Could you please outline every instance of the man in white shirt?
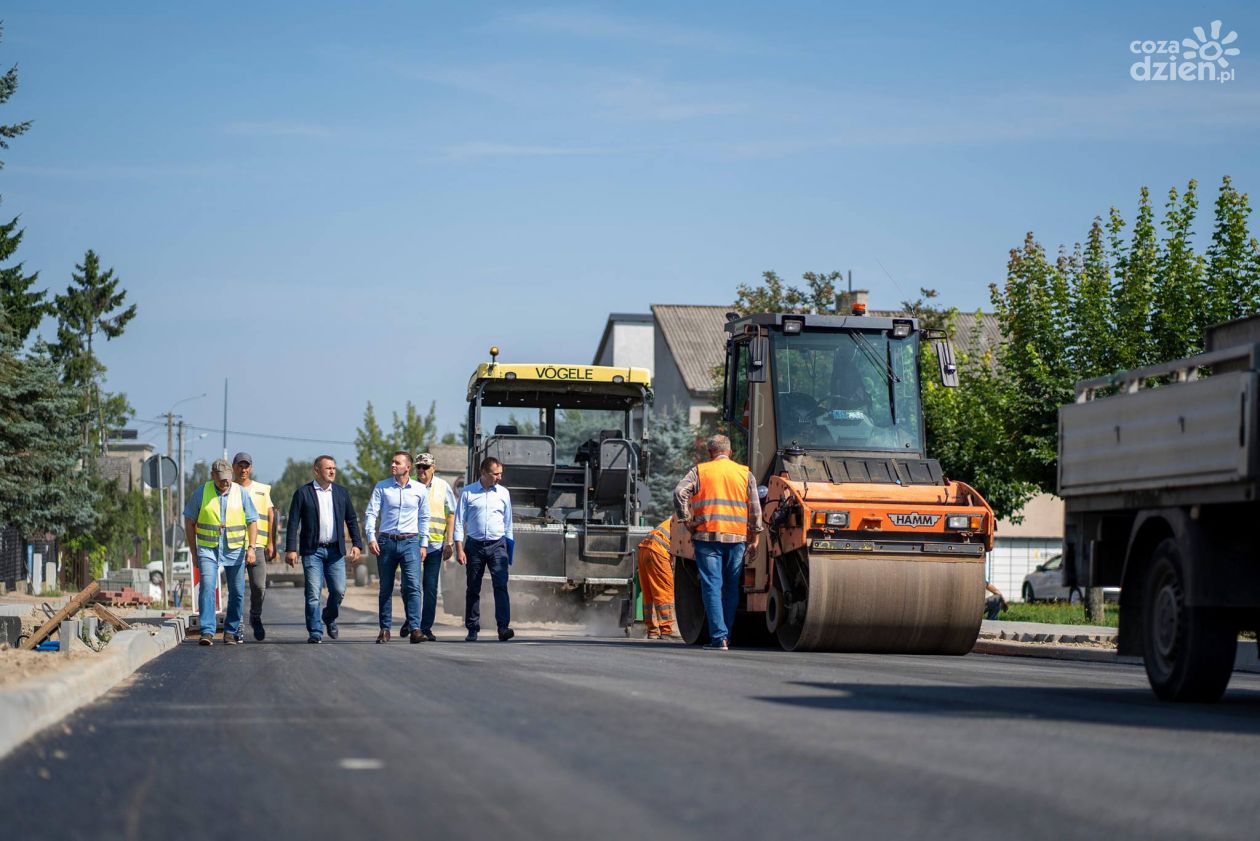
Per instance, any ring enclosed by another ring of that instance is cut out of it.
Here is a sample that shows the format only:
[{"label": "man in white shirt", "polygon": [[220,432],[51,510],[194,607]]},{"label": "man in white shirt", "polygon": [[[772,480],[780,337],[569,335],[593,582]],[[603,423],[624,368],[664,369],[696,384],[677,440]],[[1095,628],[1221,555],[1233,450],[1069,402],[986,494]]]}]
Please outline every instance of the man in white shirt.
[{"label": "man in white shirt", "polygon": [[510,606],[508,590],[510,555],[513,530],[510,493],[500,482],[503,475],[503,464],[495,457],[486,457],[480,464],[480,480],[465,487],[461,493],[455,516],[455,539],[458,563],[467,566],[467,582],[465,611],[466,641],[476,642],[480,628],[480,594],[484,573],[489,569],[494,595],[496,624],[500,641],[506,641],[515,636],[510,626]]},{"label": "man in white shirt", "polygon": [[371,494],[365,514],[365,526],[369,551],[377,558],[380,587],[378,604],[379,622],[378,644],[388,643],[392,625],[392,601],[396,571],[401,567],[405,621],[402,635],[407,636],[412,644],[426,640],[421,628],[421,606],[420,585],[421,549],[429,530],[428,487],[411,479],[412,457],[406,450],[393,453],[390,470],[391,478],[377,483]]}]

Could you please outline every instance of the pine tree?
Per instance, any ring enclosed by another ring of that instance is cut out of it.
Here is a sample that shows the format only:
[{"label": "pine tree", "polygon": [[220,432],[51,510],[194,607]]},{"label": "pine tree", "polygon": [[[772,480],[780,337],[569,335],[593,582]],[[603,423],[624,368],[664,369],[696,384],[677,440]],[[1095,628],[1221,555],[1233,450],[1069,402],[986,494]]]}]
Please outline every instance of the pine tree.
[{"label": "pine tree", "polygon": [[112,268],[101,273],[99,257],[89,248],[82,264],[76,265],[71,284],[64,294],[55,297],[55,309],[59,322],[55,355],[64,368],[64,380],[82,391],[86,419],[83,429],[84,440],[93,452],[102,452],[109,429],[124,422],[130,413],[125,401],[114,395],[101,395],[99,382],[106,369],[97,356],[97,335],[102,336],[106,341],[119,337],[136,314],[136,305],[124,306],[126,292],[119,288],[120,279],[116,277]]},{"label": "pine tree", "polygon": [[4,311],[0,308],[0,521],[29,535],[47,531],[60,536],[68,530],[90,526],[97,518],[92,490],[84,488],[79,467],[82,454],[79,407],[76,391],[61,381],[60,370],[42,343],[25,355]]},{"label": "pine tree", "polygon": [[654,414],[649,425],[650,441],[644,445],[651,454],[651,469],[647,480],[650,502],[643,513],[650,525],[655,525],[673,513],[673,491],[686,472],[700,460],[699,449],[699,430],[689,425],[686,411],[676,405],[659,414]]},{"label": "pine tree", "polygon": [[421,415],[412,402],[407,401],[403,414],[393,413],[391,430],[387,434],[377,421],[373,404],[369,402],[365,410],[363,424],[356,432],[355,442],[356,454],[354,461],[346,466],[342,472],[344,481],[357,509],[362,511],[375,484],[388,477],[393,453],[403,449],[415,456],[429,449],[438,438],[435,402],[431,403],[428,413]]},{"label": "pine tree", "polygon": [[[9,328],[14,339],[21,345],[37,327],[48,310],[44,292],[30,292],[32,285],[36,282],[38,273],[23,275],[23,264],[19,262],[13,266],[0,267],[0,304],[8,313]],[[19,217],[14,217],[10,222],[0,225],[0,264],[9,260],[16,254],[24,232],[17,228]],[[0,106],[5,105],[17,89],[18,79],[16,66],[11,66],[0,78]],[[8,140],[24,134],[31,126],[30,121],[13,124],[0,124],[0,150],[9,148]],[[3,38],[3,26],[0,24],[0,38]],[[5,165],[0,160],[0,170]]]}]

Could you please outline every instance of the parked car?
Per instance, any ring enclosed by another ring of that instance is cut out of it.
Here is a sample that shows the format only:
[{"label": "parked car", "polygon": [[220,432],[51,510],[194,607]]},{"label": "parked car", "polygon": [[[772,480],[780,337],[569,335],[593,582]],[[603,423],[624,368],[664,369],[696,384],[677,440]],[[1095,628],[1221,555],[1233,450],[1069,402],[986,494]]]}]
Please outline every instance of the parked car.
[{"label": "parked car", "polygon": [[[1062,554],[1057,554],[1046,562],[1036,567],[1034,571],[1026,574],[1022,587],[1022,598],[1024,602],[1051,601],[1066,601],[1072,604],[1079,604],[1083,599],[1083,591],[1078,587],[1067,588],[1062,581]],[[1107,587],[1103,588],[1104,599],[1111,601],[1119,601],[1120,587]]]}]

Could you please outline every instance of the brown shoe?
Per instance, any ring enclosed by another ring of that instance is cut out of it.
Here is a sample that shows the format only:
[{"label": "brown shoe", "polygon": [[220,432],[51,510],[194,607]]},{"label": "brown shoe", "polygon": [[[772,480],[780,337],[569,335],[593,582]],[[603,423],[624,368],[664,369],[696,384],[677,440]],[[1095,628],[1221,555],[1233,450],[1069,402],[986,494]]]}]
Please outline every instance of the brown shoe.
[{"label": "brown shoe", "polygon": [[424,633],[417,629],[410,632],[409,639],[412,644],[420,643],[425,641]]},{"label": "brown shoe", "polygon": [[376,640],[376,644],[382,644],[387,643],[390,639],[390,631],[387,629],[381,629]]}]

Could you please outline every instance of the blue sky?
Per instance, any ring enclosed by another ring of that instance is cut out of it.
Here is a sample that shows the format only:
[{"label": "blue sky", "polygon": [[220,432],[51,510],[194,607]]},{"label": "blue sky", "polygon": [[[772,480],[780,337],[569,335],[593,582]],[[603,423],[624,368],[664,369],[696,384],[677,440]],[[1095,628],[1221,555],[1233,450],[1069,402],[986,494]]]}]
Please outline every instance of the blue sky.
[{"label": "blue sky", "polygon": [[[767,268],[793,279],[808,270],[850,269],[878,306],[892,306],[928,285],[965,310],[988,305],[987,284],[1002,281],[1007,253],[1031,229],[1049,247],[1082,239],[1091,219],[1115,203],[1130,217],[1140,185],[1157,195],[1198,177],[1206,217],[1222,174],[1253,194],[1260,186],[1260,14],[1254,3],[858,4],[726,3],[219,3],[210,11],[178,3],[6,3],[0,64],[18,63],[22,82],[0,121],[35,120],[3,156],[0,214],[20,214],[27,233],[19,256],[58,292],[88,247],[116,269],[140,313],[124,337],[106,348],[110,388],[127,392],[151,440],[164,442],[164,430],[144,424],[182,398],[207,393],[178,407],[192,425],[221,426],[223,378],[230,378],[230,429],[349,442],[369,399],[381,413],[436,399],[443,431],[458,427],[468,373],[495,343],[511,361],[590,361],[609,311],[645,311],[652,303],[724,303]],[[1233,82],[1135,82],[1129,75],[1133,39],[1181,39],[1217,18],[1238,35]],[[233,436],[227,446],[254,452],[261,478],[275,477],[286,457],[353,456],[349,446]],[[194,444],[192,458],[216,458],[222,446],[216,434]]]}]

